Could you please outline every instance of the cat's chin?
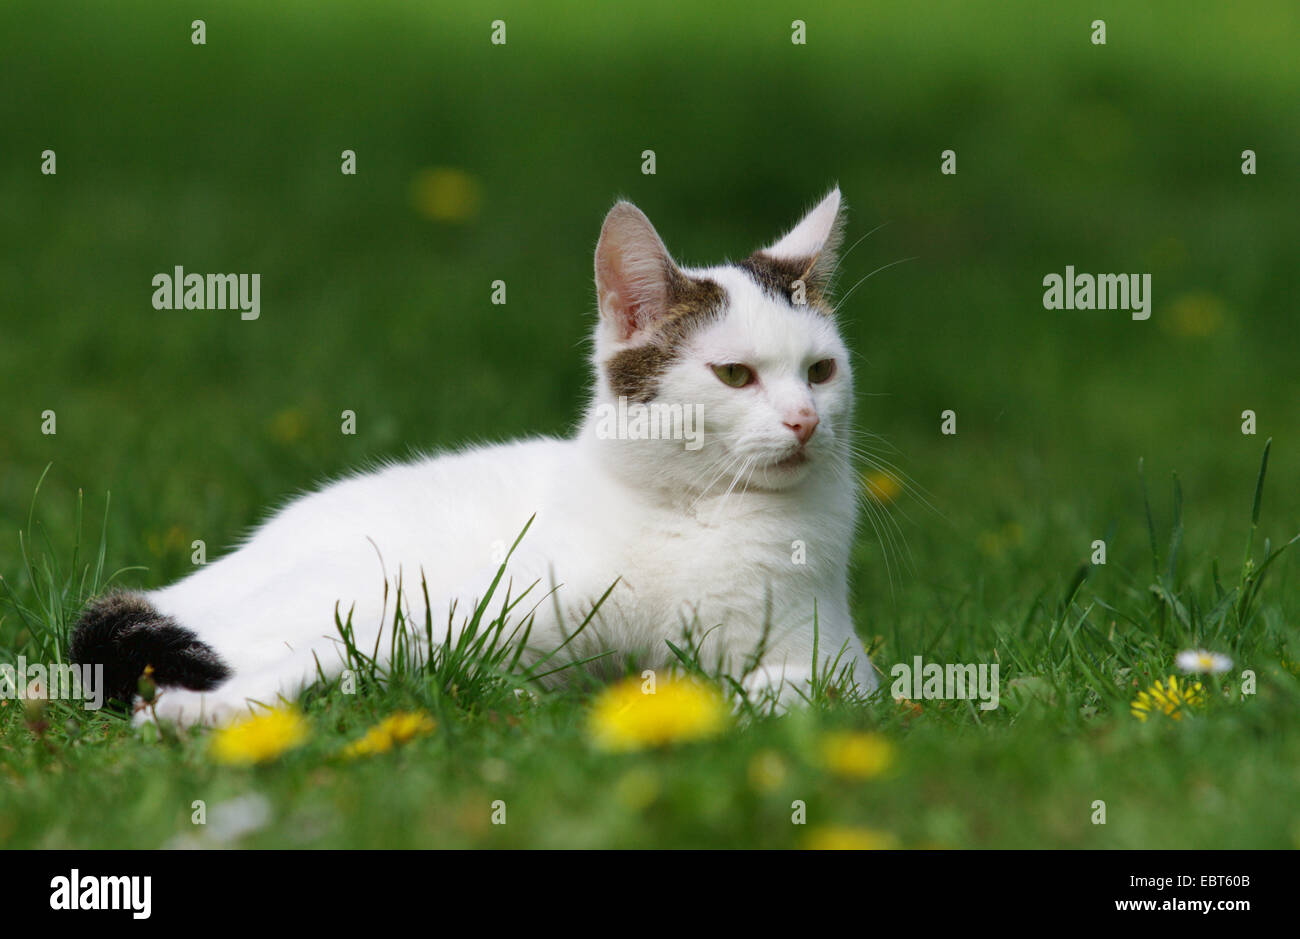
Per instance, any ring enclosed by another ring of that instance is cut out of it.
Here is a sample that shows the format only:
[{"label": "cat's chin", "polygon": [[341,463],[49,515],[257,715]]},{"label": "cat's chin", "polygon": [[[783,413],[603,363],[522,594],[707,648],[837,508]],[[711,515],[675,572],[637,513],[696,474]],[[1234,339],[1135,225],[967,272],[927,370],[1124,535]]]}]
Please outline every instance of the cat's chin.
[{"label": "cat's chin", "polygon": [[800,449],[788,455],[771,461],[762,467],[761,474],[755,474],[755,487],[775,491],[788,489],[797,485],[809,475],[813,461],[806,450]]},{"label": "cat's chin", "polygon": [[810,460],[808,453],[805,449],[798,449],[789,455],[773,462],[769,464],[769,468],[775,469],[781,471],[792,471],[806,466]]}]

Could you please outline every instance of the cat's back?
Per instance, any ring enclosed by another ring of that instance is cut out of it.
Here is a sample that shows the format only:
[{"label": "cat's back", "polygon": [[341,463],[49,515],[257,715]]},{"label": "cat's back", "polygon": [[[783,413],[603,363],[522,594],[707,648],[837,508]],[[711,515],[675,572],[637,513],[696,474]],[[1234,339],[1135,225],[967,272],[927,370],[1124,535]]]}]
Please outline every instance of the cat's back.
[{"label": "cat's back", "polygon": [[289,504],[273,523],[283,520],[286,531],[300,531],[299,522],[317,522],[327,518],[331,530],[363,534],[404,554],[406,548],[460,545],[470,549],[486,539],[514,538],[537,510],[549,500],[558,480],[572,470],[572,442],[546,437],[537,437],[504,443],[481,445],[421,456],[405,462],[389,464],[340,480]]},{"label": "cat's back", "polygon": [[175,595],[190,595],[202,581],[222,582],[230,576],[246,584],[267,583],[308,575],[354,593],[364,584],[383,584],[381,573],[423,572],[441,588],[453,587],[468,578],[496,569],[505,546],[509,547],[538,509],[552,500],[556,483],[571,467],[570,442],[544,436],[505,443],[475,446],[378,466],[328,483],[290,500],[252,532],[242,547],[157,594],[164,601]]}]

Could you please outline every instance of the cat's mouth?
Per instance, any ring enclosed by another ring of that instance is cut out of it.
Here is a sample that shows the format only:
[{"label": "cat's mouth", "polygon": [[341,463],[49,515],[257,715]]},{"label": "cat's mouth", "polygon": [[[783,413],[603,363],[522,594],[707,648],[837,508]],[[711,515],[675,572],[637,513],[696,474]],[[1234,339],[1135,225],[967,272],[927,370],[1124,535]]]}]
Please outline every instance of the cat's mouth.
[{"label": "cat's mouth", "polygon": [[773,468],[785,470],[793,470],[803,466],[808,463],[809,457],[806,448],[800,447],[785,457],[770,464]]}]

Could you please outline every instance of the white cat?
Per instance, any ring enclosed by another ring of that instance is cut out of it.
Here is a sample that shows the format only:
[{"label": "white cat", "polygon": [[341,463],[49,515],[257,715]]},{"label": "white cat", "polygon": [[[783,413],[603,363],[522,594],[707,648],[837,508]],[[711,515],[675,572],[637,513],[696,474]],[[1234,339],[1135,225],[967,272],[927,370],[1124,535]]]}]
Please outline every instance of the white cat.
[{"label": "white cat", "polygon": [[[387,578],[390,599],[401,577],[409,599],[423,572],[435,617],[457,603],[457,628],[493,580],[505,546],[536,516],[507,566],[515,588],[535,582],[536,618],[528,646],[535,656],[554,650],[613,585],[585,631],[565,651],[577,659],[612,649],[651,669],[673,661],[667,645],[693,626],[703,661],[719,661],[748,687],[775,690],[785,703],[806,692],[813,671],[814,618],[818,629],[819,673],[836,657],[865,691],[878,683],[849,615],[847,569],[858,507],[849,438],[853,399],[849,356],[826,299],[840,233],[841,197],[836,188],[779,241],[736,264],[685,270],[675,264],[645,214],[628,202],[617,202],[605,219],[594,261],[599,313],[594,339],[592,400],[573,440],[539,438],[448,453],[347,478],[289,503],[234,552],[163,590],[107,594],[88,608],[73,632],[73,660],[104,664],[108,694],[129,701],[146,664],[160,687],[157,714],[183,723],[224,720],[297,692],[316,678],[318,660],[328,674],[342,670],[334,610],[351,610],[359,647],[370,649],[380,628]],[[655,410],[666,424],[652,437],[636,419],[610,420]],[[675,434],[668,421],[699,414],[700,425]]]}]

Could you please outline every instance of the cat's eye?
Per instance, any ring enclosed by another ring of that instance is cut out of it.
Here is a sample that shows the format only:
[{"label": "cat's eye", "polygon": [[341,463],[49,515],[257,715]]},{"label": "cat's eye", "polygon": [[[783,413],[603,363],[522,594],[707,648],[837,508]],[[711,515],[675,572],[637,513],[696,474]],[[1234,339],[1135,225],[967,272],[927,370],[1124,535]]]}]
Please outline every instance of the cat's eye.
[{"label": "cat's eye", "polygon": [[747,366],[737,363],[724,364],[711,366],[714,373],[723,383],[731,387],[738,388],[744,387],[754,382],[755,378],[753,371]]},{"label": "cat's eye", "polygon": [[808,379],[810,383],[819,384],[826,382],[835,374],[836,368],[836,364],[834,359],[823,359],[813,364],[808,371]]}]

